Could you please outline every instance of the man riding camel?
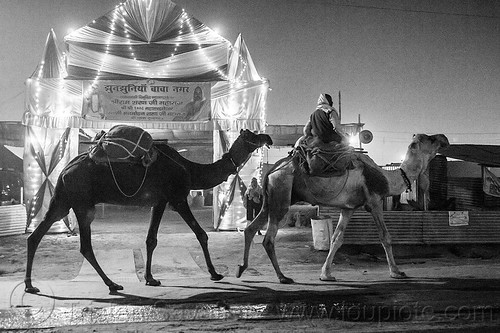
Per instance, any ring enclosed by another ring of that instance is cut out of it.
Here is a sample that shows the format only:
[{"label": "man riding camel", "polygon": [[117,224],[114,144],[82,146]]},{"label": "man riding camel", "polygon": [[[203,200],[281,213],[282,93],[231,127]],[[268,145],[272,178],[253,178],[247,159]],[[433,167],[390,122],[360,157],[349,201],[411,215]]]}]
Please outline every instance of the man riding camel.
[{"label": "man riding camel", "polygon": [[350,165],[349,160],[345,158],[351,150],[347,142],[347,138],[342,134],[341,129],[339,115],[337,111],[333,106],[332,97],[328,94],[321,94],[318,99],[316,110],[310,115],[310,119],[304,127],[304,135],[296,143],[295,148],[303,152],[304,162],[303,166],[305,172],[311,175],[323,174],[329,169],[337,172],[339,171],[343,172]]},{"label": "man riding camel", "polygon": [[316,110],[311,114],[310,119],[304,128],[304,135],[307,137],[313,137],[313,141],[309,143],[312,146],[321,145],[322,142],[327,144],[332,142],[341,143],[345,140],[344,136],[339,133],[340,127],[340,121],[338,111],[333,106],[332,97],[328,94],[321,94],[318,99]]}]

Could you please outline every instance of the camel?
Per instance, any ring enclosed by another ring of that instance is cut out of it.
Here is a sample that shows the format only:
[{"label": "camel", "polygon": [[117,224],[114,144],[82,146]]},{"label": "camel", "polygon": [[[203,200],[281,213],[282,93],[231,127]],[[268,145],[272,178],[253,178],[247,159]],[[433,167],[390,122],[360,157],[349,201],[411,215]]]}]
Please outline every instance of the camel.
[{"label": "camel", "polygon": [[279,222],[287,212],[292,204],[302,201],[315,205],[322,205],[340,208],[341,212],[337,225],[331,240],[330,249],[321,271],[320,280],[325,281],[336,281],[332,274],[332,262],[335,254],[342,244],[345,230],[350,219],[356,209],[363,207],[371,214],[376,225],[381,243],[385,251],[391,277],[398,279],[406,278],[406,274],[398,269],[394,259],[391,243],[391,239],[383,218],[383,197],[400,194],[411,187],[412,182],[422,173],[426,171],[430,160],[434,158],[439,149],[447,147],[449,143],[447,138],[442,134],[430,135],[418,134],[413,137],[405,158],[398,170],[388,171],[381,168],[368,156],[357,152],[357,166],[353,169],[349,170],[342,176],[320,177],[307,175],[300,170],[298,157],[296,153],[288,156],[275,163],[265,176],[263,182],[263,188],[264,196],[262,209],[252,222],[247,227],[244,232],[245,241],[243,259],[243,263],[238,267],[236,275],[239,278],[248,266],[250,246],[257,230],[259,230],[268,222],[267,232],[262,243],[272,263],[280,282],[286,284],[295,282],[290,278],[286,277],[281,271],[275,253],[275,239],[279,226]]},{"label": "camel", "polygon": [[54,222],[64,218],[72,207],[77,219],[80,235],[80,251],[100,276],[110,291],[122,290],[123,286],[117,284],[110,280],[96,260],[91,243],[91,224],[95,215],[95,204],[102,203],[136,206],[152,206],[149,229],[146,240],[147,257],[145,275],[146,285],[157,286],[162,284],[151,275],[152,254],[157,244],[157,233],[162,216],[167,204],[182,217],[195,234],[202,248],[209,273],[212,280],[219,280],[224,277],[217,273],[212,263],[208,249],[208,236],[195,219],[188,205],[187,197],[191,189],[209,189],[223,182],[250,158],[253,151],[263,146],[272,144],[271,138],[265,134],[256,134],[248,130],[241,130],[240,135],[221,159],[211,164],[198,164],[184,158],[172,148],[165,144],[154,143],[158,153],[157,161],[146,168],[141,164],[117,163],[96,163],[90,158],[88,153],[83,153],[76,157],[64,168],[59,177],[48,210],[43,219],[27,240],[27,264],[25,278],[25,292],[36,293],[41,291],[32,285],[31,273],[35,252],[42,238],[50,228]]}]

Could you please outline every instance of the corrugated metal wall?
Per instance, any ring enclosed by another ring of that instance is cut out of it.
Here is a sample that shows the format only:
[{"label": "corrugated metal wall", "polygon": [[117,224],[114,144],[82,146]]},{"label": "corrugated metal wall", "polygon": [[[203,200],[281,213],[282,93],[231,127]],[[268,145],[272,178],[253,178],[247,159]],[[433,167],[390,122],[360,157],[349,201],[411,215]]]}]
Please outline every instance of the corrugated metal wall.
[{"label": "corrugated metal wall", "polygon": [[[449,215],[447,211],[384,211],[384,219],[394,244],[433,244],[456,243],[500,243],[500,211],[469,211],[469,226],[449,226]],[[380,243],[376,228],[370,213],[360,210],[355,212],[346,229],[344,240],[344,244],[376,244]],[[321,216],[329,215],[333,220],[335,226],[340,214],[339,209],[327,207],[320,207]]]},{"label": "corrugated metal wall", "polygon": [[483,182],[482,178],[449,177],[448,182],[448,198],[455,198],[456,210],[500,210],[500,198],[486,194],[483,190]]},{"label": "corrugated metal wall", "polygon": [[21,234],[25,233],[27,218],[26,209],[24,205],[8,205],[6,206],[0,206],[0,236],[4,236]]},{"label": "corrugated metal wall", "polygon": [[482,179],[478,178],[448,177],[448,198],[455,198],[456,210],[474,210],[479,209],[483,207],[484,199],[484,193],[482,189]]},{"label": "corrugated metal wall", "polygon": [[497,197],[489,195],[485,193],[484,196],[484,206],[486,210],[500,210],[500,197]]},{"label": "corrugated metal wall", "polygon": [[422,220],[424,228],[424,243],[428,244],[451,243],[500,243],[500,211],[469,211],[469,225],[465,226],[456,226],[450,227],[448,223],[448,212],[431,212],[426,212],[430,216],[435,216],[432,218],[426,218]]}]

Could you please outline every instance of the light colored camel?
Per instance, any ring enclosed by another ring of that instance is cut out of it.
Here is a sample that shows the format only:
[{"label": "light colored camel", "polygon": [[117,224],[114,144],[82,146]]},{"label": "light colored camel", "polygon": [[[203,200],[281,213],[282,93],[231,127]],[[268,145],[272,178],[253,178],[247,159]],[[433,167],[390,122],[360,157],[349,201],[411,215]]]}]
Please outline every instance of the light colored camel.
[{"label": "light colored camel", "polygon": [[388,171],[378,167],[374,161],[366,155],[359,153],[357,157],[358,162],[355,168],[347,171],[345,175],[338,177],[316,177],[305,174],[300,170],[298,154],[293,154],[277,162],[266,175],[263,182],[263,189],[264,195],[263,206],[259,214],[245,230],[245,242],[243,264],[239,266],[236,276],[240,277],[248,265],[250,246],[256,232],[269,222],[263,245],[271,261],[281,283],[293,283],[292,279],[284,276],[280,269],[275,252],[275,239],[278,229],[279,222],[289,210],[290,205],[300,201],[304,201],[314,205],[337,207],[341,209],[340,217],[332,238],[329,252],[321,272],[320,279],[324,281],[336,281],[332,274],[332,262],[335,254],[342,244],[346,227],[355,210],[362,207],[371,213],[377,228],[381,242],[385,251],[391,278],[406,278],[405,274],[399,270],[394,260],[390,236],[383,218],[383,198],[403,193],[420,174],[426,170],[430,160],[434,158],[439,149],[449,146],[448,138],[441,134],[432,135],[416,134],[413,138],[400,169]]}]

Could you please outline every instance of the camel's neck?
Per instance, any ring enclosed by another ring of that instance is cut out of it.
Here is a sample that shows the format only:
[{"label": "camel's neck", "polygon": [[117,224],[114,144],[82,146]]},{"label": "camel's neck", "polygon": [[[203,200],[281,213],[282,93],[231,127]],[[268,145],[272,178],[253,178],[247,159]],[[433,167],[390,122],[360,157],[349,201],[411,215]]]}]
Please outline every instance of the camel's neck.
[{"label": "camel's neck", "polygon": [[235,174],[237,170],[237,166],[232,159],[228,155],[224,155],[220,160],[210,164],[200,164],[191,162],[189,165],[188,170],[191,175],[191,184],[192,189],[210,189],[226,181],[231,174]]},{"label": "camel's neck", "polygon": [[402,163],[399,169],[390,171],[386,171],[386,176],[389,181],[389,195],[396,195],[400,194],[408,189],[419,176],[425,166],[423,162],[415,156],[410,155],[412,154],[407,154],[406,158]]},{"label": "camel's neck", "polygon": [[191,161],[185,158],[172,148],[167,145],[156,145],[160,152],[160,157],[172,161],[185,169],[190,176],[191,180],[189,187],[191,190],[204,189],[210,189],[226,181],[229,175],[236,173],[238,164],[229,154],[225,154],[221,159],[213,163],[208,164],[204,164]]},{"label": "camel's neck", "polygon": [[256,149],[258,146],[248,148],[247,145],[242,145],[241,141],[236,140],[235,142],[229,150],[229,152],[224,154],[220,160],[210,164],[204,164],[193,162],[183,157],[173,149],[167,146],[160,149],[165,156],[173,160],[186,169],[190,176],[191,180],[190,189],[195,190],[210,189],[218,185],[227,180],[230,175],[236,173],[238,168],[246,162],[250,157],[252,152],[248,149]]}]

